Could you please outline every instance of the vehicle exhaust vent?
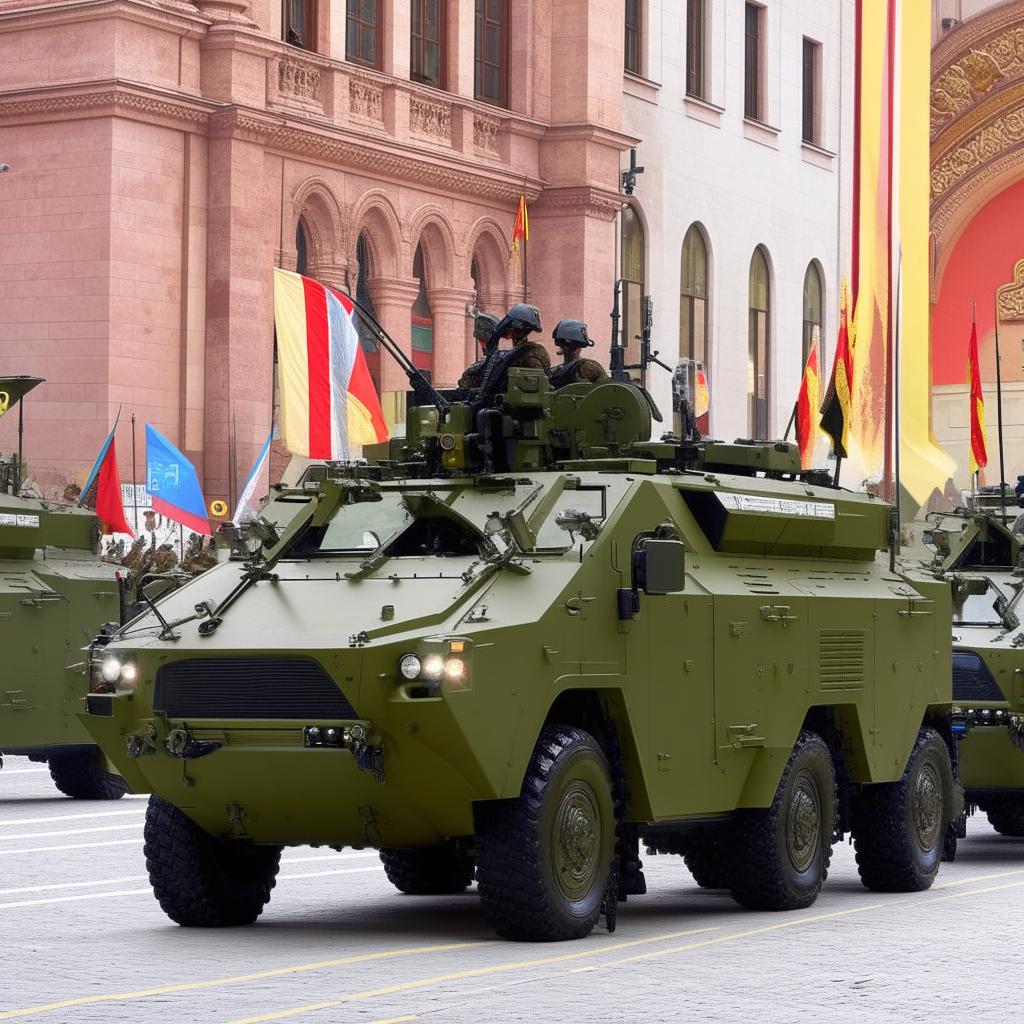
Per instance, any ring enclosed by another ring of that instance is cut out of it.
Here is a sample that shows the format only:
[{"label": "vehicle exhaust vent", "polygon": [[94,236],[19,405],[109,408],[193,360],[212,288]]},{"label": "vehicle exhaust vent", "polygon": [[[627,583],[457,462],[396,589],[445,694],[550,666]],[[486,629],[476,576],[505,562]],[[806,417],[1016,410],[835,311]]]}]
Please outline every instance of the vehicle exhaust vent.
[{"label": "vehicle exhaust vent", "polygon": [[860,689],[864,687],[864,667],[865,635],[863,631],[845,630],[820,630],[819,635],[819,672],[822,688],[843,690]]},{"label": "vehicle exhaust vent", "polygon": [[1005,697],[989,669],[980,656],[974,653],[953,651],[953,664],[952,673],[953,699],[957,701],[1005,701]]},{"label": "vehicle exhaust vent", "polygon": [[175,718],[346,720],[359,718],[355,710],[322,666],[316,660],[301,658],[202,658],[172,662],[156,671],[154,709]]}]

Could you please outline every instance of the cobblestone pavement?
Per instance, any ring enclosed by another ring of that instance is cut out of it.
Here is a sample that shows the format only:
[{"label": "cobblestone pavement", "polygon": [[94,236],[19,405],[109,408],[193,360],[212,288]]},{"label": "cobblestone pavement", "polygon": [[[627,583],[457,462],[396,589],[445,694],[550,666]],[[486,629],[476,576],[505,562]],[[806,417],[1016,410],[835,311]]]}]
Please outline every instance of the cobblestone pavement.
[{"label": "cobblestone pavement", "polygon": [[584,942],[543,945],[513,944],[495,939],[482,919],[476,897],[403,897],[390,887],[372,851],[287,850],[274,897],[256,927],[215,931],[183,930],[166,920],[148,890],[140,837],[146,797],[104,803],[67,800],[54,790],[44,767],[10,757],[0,775],[0,1018],[51,1022],[310,1022],[482,1022],[871,1021],[1020,1021],[1019,952],[1024,924],[1024,841],[999,838],[978,815],[954,865],[945,865],[929,893],[888,896],[869,893],[860,886],[850,846],[837,847],[824,895],[807,912],[757,914],[739,909],[727,895],[698,890],[678,857],[645,857],[649,894],[621,907],[617,932],[597,931]]}]

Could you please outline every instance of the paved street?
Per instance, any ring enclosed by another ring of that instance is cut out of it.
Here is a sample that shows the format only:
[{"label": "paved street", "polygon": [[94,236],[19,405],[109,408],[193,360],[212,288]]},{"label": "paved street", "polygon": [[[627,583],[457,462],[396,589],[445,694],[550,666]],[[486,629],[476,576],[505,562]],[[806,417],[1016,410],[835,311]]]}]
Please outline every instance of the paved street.
[{"label": "paved street", "polygon": [[75,802],[58,795],[44,767],[9,757],[0,778],[0,1018],[48,1021],[303,1022],[658,1021],[819,1021],[1018,1020],[1019,945],[1024,919],[1024,840],[1005,840],[976,817],[955,865],[945,865],[931,892],[912,896],[876,896],[860,887],[850,846],[838,848],[824,895],[812,909],[790,915],[743,912],[725,895],[698,890],[679,858],[645,858],[649,895],[622,906],[616,933],[596,932],[584,942],[540,946],[496,941],[481,918],[476,897],[415,898],[399,895],[387,882],[374,852],[287,850],[273,899],[256,927],[198,932],[171,925],[150,895],[143,862],[141,833],[146,797],[130,797],[115,803]]}]

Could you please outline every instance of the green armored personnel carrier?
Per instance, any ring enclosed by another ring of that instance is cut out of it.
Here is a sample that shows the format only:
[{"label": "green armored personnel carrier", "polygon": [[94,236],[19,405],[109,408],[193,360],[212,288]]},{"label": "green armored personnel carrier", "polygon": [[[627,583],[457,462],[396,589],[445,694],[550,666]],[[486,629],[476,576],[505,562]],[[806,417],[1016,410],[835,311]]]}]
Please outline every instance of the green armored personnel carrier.
[{"label": "green armored personnel carrier", "polygon": [[378,847],[390,881],[405,893],[458,893],[476,881],[484,912],[499,934],[517,939],[554,940],[585,936],[605,911],[613,927],[617,901],[645,891],[639,847],[686,855],[704,884],[727,887],[744,906],[783,910],[811,905],[826,878],[833,840],[852,830],[862,879],[873,890],[912,891],[932,884],[948,822],[960,812],[950,770],[950,587],[919,571],[894,571],[886,556],[891,509],[877,499],[829,487],[825,474],[801,474],[795,445],[650,442],[652,407],[643,390],[621,382],[574,384],[552,393],[544,372],[512,367],[495,390],[411,394],[406,436],[367,452],[369,464],[319,466],[296,488],[279,487],[242,537],[245,552],[189,584],[92,651],[87,728],[136,791],[152,792],[145,829],[147,862],[156,897],[174,922],[202,926],[254,922],[269,898],[284,844]]},{"label": "green armored personnel carrier", "polygon": [[[115,799],[128,790],[92,741],[78,718],[87,687],[84,671],[67,671],[67,665],[82,661],[82,650],[106,621],[120,622],[120,596],[115,566],[101,562],[96,554],[100,531],[95,515],[86,510],[19,496],[21,461],[18,455],[0,461],[0,743],[0,754],[22,754],[47,763],[56,786],[68,796],[93,799]],[[34,377],[0,377],[0,414],[9,414],[42,379]]]},{"label": "green armored personnel carrier", "polygon": [[957,514],[934,517],[924,538],[934,553],[934,566],[952,579],[954,600],[953,629],[953,667],[954,731],[959,735],[957,765],[965,792],[968,811],[983,810],[996,831],[1011,837],[1024,837],[1024,632],[1020,617],[1023,613],[1024,571],[1021,564],[1021,540],[985,499]]}]

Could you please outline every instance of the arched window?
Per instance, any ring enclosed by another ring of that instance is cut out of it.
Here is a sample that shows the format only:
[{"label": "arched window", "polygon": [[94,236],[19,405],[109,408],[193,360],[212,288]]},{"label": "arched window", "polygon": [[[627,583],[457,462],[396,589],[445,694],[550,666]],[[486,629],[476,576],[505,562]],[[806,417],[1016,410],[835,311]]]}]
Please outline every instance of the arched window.
[{"label": "arched window", "polygon": [[644,228],[637,210],[631,205],[627,205],[622,209],[621,268],[622,287],[621,304],[621,336],[625,350],[625,364],[634,364],[639,362],[640,335],[642,327],[642,308],[645,291],[645,245]]},{"label": "arched window", "polygon": [[308,258],[309,249],[307,232],[305,226],[301,218],[297,221],[295,242],[296,248],[296,271],[300,274],[306,275],[309,267]]},{"label": "arched window", "polygon": [[[679,356],[693,363],[688,368],[688,379],[691,383],[689,398],[697,420],[696,427],[702,435],[707,434],[709,425],[706,399],[709,376],[708,365],[708,336],[707,313],[708,279],[708,253],[703,231],[697,224],[692,224],[684,237],[681,262],[680,299]],[[701,397],[696,394],[698,363],[704,374]]]},{"label": "arched window", "polygon": [[770,342],[770,276],[767,255],[764,247],[759,245],[754,251],[749,270],[748,332],[748,430],[752,438],[767,439],[769,430],[770,373],[771,365]]},{"label": "arched window", "polygon": [[[356,247],[357,272],[356,276],[355,299],[376,318],[369,283],[372,278],[372,270],[369,249],[365,236],[361,233],[358,237]],[[357,317],[356,322],[362,348],[365,354],[367,365],[377,391],[380,392],[380,353],[376,339],[361,318]]]},{"label": "arched window", "polygon": [[427,295],[427,280],[422,245],[417,245],[413,265],[413,277],[418,280],[419,289],[412,308],[412,355],[414,364],[423,371],[428,380],[431,378],[433,365],[433,318]]},{"label": "arched window", "polygon": [[824,354],[821,350],[823,295],[822,277],[817,261],[812,260],[808,266],[805,276],[803,290],[803,311],[802,360],[805,365],[813,343],[817,340],[819,344],[819,369],[824,363]]}]

